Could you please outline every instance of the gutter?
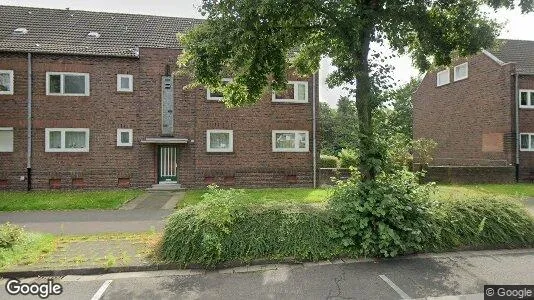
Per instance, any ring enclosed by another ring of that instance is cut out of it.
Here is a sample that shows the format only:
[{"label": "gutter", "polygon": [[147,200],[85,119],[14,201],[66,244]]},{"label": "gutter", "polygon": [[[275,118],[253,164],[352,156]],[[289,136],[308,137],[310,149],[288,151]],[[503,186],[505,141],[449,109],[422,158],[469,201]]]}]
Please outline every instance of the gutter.
[{"label": "gutter", "polygon": [[520,156],[519,158],[520,152],[520,146],[521,140],[520,142],[519,121],[519,108],[520,104],[519,81],[519,73],[515,71],[514,77],[515,75],[515,101],[515,116],[514,121],[516,137],[515,162],[516,173],[515,176],[516,182],[519,182],[519,176]]},{"label": "gutter", "polygon": [[313,144],[313,188],[317,188],[317,151],[316,130],[316,126],[317,128],[316,121],[316,73],[314,73],[312,77],[313,82],[312,85],[312,97],[313,101],[312,108],[312,128],[312,132],[313,138],[312,136]]},{"label": "gutter", "polygon": [[27,99],[27,190],[30,191],[32,187],[31,156],[32,158],[32,56],[30,52],[27,55]]}]

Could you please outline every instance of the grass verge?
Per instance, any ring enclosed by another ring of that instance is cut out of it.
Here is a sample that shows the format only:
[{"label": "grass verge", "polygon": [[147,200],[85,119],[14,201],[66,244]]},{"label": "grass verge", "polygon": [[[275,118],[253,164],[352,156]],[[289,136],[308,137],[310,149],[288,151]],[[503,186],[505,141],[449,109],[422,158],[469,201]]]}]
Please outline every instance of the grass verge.
[{"label": "grass verge", "polygon": [[0,192],[0,211],[14,211],[37,210],[61,210],[84,209],[116,209],[125,203],[141,194],[142,190],[130,189],[124,189],[122,190],[83,191],[33,191],[29,192],[9,191],[4,191]]},{"label": "grass verge", "polygon": [[24,232],[19,242],[8,248],[0,248],[0,270],[5,270],[15,265],[28,265],[36,262],[56,249],[56,244],[55,239],[52,235],[29,232]]}]

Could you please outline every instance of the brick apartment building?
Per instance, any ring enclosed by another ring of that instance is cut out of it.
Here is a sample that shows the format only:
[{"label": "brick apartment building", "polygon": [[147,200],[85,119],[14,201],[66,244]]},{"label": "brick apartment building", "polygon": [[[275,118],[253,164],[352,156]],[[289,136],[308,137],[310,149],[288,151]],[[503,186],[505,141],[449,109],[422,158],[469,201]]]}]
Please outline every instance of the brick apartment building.
[{"label": "brick apartment building", "polygon": [[432,138],[439,144],[429,171],[429,179],[445,182],[498,182],[533,181],[534,175],[534,41],[510,40],[498,40],[492,50],[483,50],[479,54],[456,61],[452,66],[427,73],[413,98],[413,120],[414,138]]},{"label": "brick apartment building", "polygon": [[155,16],[4,6],[0,6],[0,189],[95,188],[168,186],[199,187],[211,183],[240,186],[312,186],[315,182],[315,117],[318,106],[318,77],[300,78],[291,74],[287,92],[266,93],[255,106],[227,109],[221,101],[221,95],[203,88],[185,89],[189,78],[172,75],[181,49],[175,34],[185,32],[202,20]]}]

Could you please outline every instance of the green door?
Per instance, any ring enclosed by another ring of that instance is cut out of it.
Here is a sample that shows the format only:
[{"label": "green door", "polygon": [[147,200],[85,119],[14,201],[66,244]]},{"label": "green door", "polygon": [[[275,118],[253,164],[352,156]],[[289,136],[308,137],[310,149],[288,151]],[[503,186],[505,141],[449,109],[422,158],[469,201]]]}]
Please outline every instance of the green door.
[{"label": "green door", "polygon": [[160,145],[158,148],[158,183],[177,183],[177,156],[178,152],[176,146],[164,145]]}]

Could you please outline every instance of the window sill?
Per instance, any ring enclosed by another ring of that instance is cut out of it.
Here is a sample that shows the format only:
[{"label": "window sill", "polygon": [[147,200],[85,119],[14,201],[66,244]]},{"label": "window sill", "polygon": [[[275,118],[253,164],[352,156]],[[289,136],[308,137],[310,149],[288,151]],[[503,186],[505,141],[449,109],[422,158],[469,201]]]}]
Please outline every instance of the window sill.
[{"label": "window sill", "polygon": [[270,102],[275,103],[282,103],[291,104],[306,104],[310,102],[308,101],[292,100],[273,100]]},{"label": "window sill", "polygon": [[457,82],[462,81],[468,79],[468,77],[463,77],[465,78],[454,79],[454,82]]}]

